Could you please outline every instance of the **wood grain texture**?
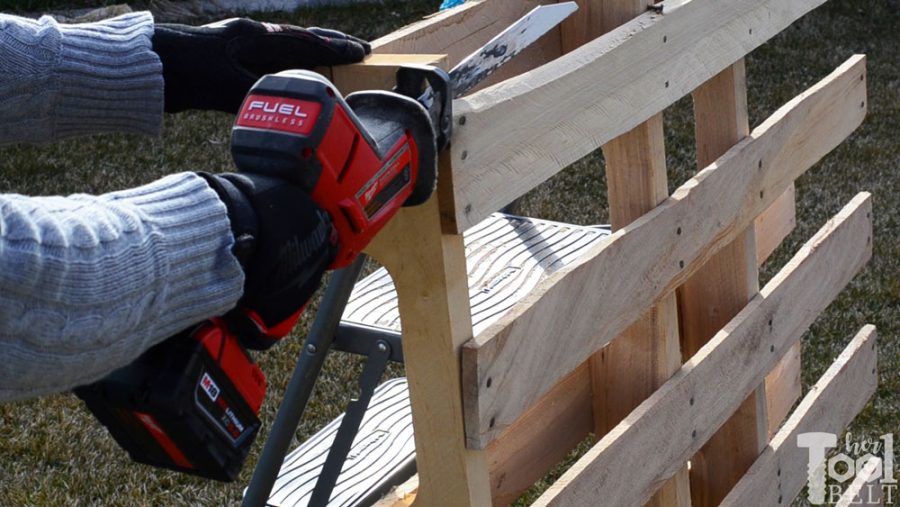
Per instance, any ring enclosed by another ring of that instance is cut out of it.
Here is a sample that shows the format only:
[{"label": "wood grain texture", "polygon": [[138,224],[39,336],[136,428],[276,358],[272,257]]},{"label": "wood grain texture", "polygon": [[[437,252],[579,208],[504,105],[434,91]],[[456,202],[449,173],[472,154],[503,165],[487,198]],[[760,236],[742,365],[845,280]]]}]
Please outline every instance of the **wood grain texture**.
[{"label": "wood grain texture", "polygon": [[[669,294],[619,336],[589,359],[593,383],[594,435],[600,439],[678,370],[681,365],[676,297]],[[668,198],[668,186],[662,112],[602,146],[605,161],[610,219],[614,231],[625,227]],[[578,25],[584,25],[582,40],[573,39],[572,34],[563,29],[564,45],[580,45],[629,21],[647,10],[652,0],[583,0],[580,4]],[[651,506],[690,506],[688,471],[685,467],[660,489],[647,503]]]},{"label": "wood grain texture", "polygon": [[796,0],[789,2],[774,0],[671,0],[663,4],[665,14],[649,12],[539,68],[454,102],[456,125],[465,116],[465,124],[456,129],[452,151],[456,209],[442,209],[447,218],[447,231],[463,231],[578,159],[657,114],[785,28],[824,0]]},{"label": "wood grain texture", "polygon": [[396,71],[403,64],[417,64],[438,66],[445,69],[449,67],[446,55],[440,54],[371,54],[361,63],[330,67],[330,79],[344,96],[356,91],[373,90],[391,90],[396,84]]},{"label": "wood grain texture", "polygon": [[865,57],[856,55],[838,68],[835,72],[778,110],[747,138],[689,181],[655,209],[585,254],[581,259],[547,278],[500,320],[465,345],[463,352],[464,397],[468,445],[481,449],[564,376],[636,321],[645,310],[686,281],[708,258],[733,240],[799,176],[858,127],[865,114]]},{"label": "wood grain texture", "polygon": [[543,477],[573,449],[586,438],[593,429],[593,419],[591,409],[591,376],[589,367],[586,361],[558,384],[545,396],[487,447],[488,465],[490,471],[493,506],[509,505],[537,481]]},{"label": "wood grain texture", "polygon": [[437,199],[433,198],[422,205],[401,210],[366,250],[387,268],[397,289],[400,315],[403,322],[403,344],[415,435],[419,486],[415,502],[424,505],[459,506],[483,506],[491,503],[486,456],[483,451],[469,450],[465,448],[460,381],[459,355],[462,344],[472,335],[463,236],[441,235]]},{"label": "wood grain texture", "polygon": [[793,406],[802,395],[801,371],[801,343],[797,341],[766,378],[767,428],[767,441],[771,439],[790,413]]},{"label": "wood grain texture", "polygon": [[372,42],[372,53],[425,53],[448,54],[451,68],[460,62],[463,58],[477,49],[536,6],[549,3],[556,3],[551,0],[524,0],[520,1],[494,0],[471,0],[456,8],[442,11],[378,39]]},{"label": "wood grain texture", "polygon": [[[733,317],[737,314],[758,291],[755,232],[753,226],[748,228],[708,260],[678,291],[682,354],[689,358]],[[739,407],[734,415],[714,434],[691,460],[690,474],[692,506],[703,507],[716,505],[752,464],[767,441],[767,408],[764,385],[760,384]],[[698,167],[703,168],[749,134],[746,89],[746,74],[744,60],[739,61],[696,89],[692,94],[695,120],[695,133]]]},{"label": "wood grain texture", "polygon": [[757,265],[761,266],[796,226],[796,193],[795,186],[791,185],[773,204],[754,221],[756,245],[756,257]]},{"label": "wood grain texture", "polygon": [[758,386],[766,374],[870,258],[872,225],[870,195],[863,193],[858,195],[812,238],[754,299],[668,381],[580,459],[534,505],[588,505],[600,498],[607,505],[638,505],[647,500],[659,485],[677,471]]},{"label": "wood grain texture", "polygon": [[749,505],[790,505],[807,482],[809,451],[797,445],[797,436],[802,433],[813,432],[841,433],[866,404],[877,388],[876,359],[876,331],[874,326],[868,325],[862,328],[827,371],[816,383],[774,437],[747,473],[722,502],[722,507],[735,507]]}]

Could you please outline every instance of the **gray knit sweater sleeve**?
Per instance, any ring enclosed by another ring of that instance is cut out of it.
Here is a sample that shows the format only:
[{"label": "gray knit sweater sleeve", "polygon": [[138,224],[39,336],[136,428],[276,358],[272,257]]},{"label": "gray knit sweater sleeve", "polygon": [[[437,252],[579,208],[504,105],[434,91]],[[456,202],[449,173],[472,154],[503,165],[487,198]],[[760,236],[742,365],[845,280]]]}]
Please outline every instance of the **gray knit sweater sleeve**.
[{"label": "gray knit sweater sleeve", "polygon": [[[97,196],[37,197],[0,193],[0,402],[66,390],[94,380],[130,362],[150,346],[207,317],[220,314],[233,307],[243,291],[243,272],[231,252],[233,241],[225,206],[203,179],[192,173],[180,173],[131,190]],[[151,17],[140,13],[93,25],[61,26],[47,18],[34,22],[0,15],[0,144],[13,141],[48,141],[81,133],[126,130],[155,133],[160,124],[162,88],[159,61],[150,48]]]},{"label": "gray knit sweater sleeve", "polygon": [[156,134],[160,130],[163,106],[163,83],[160,59],[152,50],[153,18],[148,12],[129,14],[92,24],[63,25],[46,16],[37,21],[0,14],[0,140],[0,144],[15,142],[41,143],[82,134],[116,131]]}]

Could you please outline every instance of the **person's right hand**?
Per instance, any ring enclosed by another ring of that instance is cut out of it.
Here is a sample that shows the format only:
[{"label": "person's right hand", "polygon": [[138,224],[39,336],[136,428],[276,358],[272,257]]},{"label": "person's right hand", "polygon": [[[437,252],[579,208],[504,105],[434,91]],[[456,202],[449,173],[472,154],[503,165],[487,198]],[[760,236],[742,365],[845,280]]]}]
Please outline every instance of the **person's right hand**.
[{"label": "person's right hand", "polygon": [[308,195],[297,186],[279,179],[253,174],[224,174],[216,175],[201,173],[227,207],[235,242],[234,253],[243,267],[245,275],[244,291],[237,307],[224,316],[224,320],[245,347],[258,350],[268,348],[291,331],[307,303],[319,286],[322,276],[337,253],[337,235],[328,214],[316,205]]},{"label": "person's right hand", "polygon": [[217,110],[236,114],[250,86],[263,75],[290,69],[303,69],[312,70],[316,67],[360,62],[372,50],[367,42],[335,30],[314,27],[305,28],[284,24],[261,23],[247,18],[235,18],[197,27],[177,24],[157,24],[153,36],[153,49],[160,57],[163,67],[165,102],[165,112],[176,112],[192,109]]}]

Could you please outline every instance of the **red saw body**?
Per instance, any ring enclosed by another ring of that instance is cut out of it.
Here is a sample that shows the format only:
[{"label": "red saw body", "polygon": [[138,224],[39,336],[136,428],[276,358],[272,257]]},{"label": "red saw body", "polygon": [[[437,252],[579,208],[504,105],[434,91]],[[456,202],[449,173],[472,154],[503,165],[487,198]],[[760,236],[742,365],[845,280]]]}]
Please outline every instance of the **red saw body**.
[{"label": "red saw body", "polygon": [[402,205],[418,204],[430,198],[436,182],[436,137],[429,112],[416,100],[397,93],[373,91],[350,94],[345,100],[327,79],[310,71],[292,70],[264,77],[253,86],[240,109],[232,133],[232,153],[239,170],[282,178],[297,184],[309,193],[317,204],[331,215],[339,236],[339,252],[331,267],[338,268],[348,265],[383,227]]}]

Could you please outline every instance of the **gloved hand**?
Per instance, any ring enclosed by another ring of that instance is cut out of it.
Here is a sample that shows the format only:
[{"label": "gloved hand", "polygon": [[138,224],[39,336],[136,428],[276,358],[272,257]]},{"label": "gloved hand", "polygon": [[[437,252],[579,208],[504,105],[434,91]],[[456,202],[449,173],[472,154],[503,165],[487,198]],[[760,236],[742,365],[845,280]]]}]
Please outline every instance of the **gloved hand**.
[{"label": "gloved hand", "polygon": [[192,109],[208,109],[236,113],[250,87],[262,75],[295,68],[311,70],[315,67],[360,62],[371,49],[365,41],[337,31],[313,27],[307,29],[294,26],[258,22],[244,18],[233,18],[211,24],[197,27],[175,24],[157,24],[153,37],[153,49],[160,57],[163,67],[165,102],[165,112],[176,112]]},{"label": "gloved hand", "polygon": [[199,173],[219,195],[227,208],[235,240],[234,253],[243,267],[245,275],[244,293],[236,308],[224,316],[224,320],[246,348],[259,350],[268,348],[291,331],[308,301],[319,286],[322,276],[337,252],[337,234],[327,213],[316,205],[309,196],[298,187],[282,180],[254,174],[219,174]]}]

